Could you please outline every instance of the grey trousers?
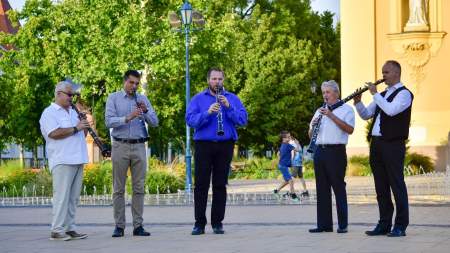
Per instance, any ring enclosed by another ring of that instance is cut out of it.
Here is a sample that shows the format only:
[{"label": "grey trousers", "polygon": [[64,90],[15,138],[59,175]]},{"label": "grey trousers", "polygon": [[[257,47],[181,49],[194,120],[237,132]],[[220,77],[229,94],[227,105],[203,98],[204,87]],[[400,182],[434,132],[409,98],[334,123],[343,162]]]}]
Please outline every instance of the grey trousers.
[{"label": "grey trousers", "polygon": [[76,228],[75,223],[75,219],[76,207],[78,203],[81,190],[83,174],[83,165],[65,165],[61,164],[54,167],[52,171],[53,185],[53,207],[52,211],[53,217],[52,222],[51,231],[57,233],[63,233],[67,231],[75,231]]},{"label": "grey trousers", "polygon": [[143,211],[145,191],[145,183],[147,164],[147,160],[145,143],[130,144],[117,141],[114,141],[112,147],[113,179],[113,208],[115,223],[118,228],[125,228],[126,221],[125,218],[125,197],[124,199],[128,167],[129,169],[130,167],[132,183],[132,206],[131,206],[134,228],[142,226],[143,220]]}]

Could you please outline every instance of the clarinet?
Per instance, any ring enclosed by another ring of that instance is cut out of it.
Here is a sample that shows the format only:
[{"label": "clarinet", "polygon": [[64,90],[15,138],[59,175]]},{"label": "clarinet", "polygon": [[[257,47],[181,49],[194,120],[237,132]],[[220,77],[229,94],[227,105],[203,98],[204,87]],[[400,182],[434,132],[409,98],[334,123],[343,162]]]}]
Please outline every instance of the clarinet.
[{"label": "clarinet", "polygon": [[[111,157],[111,151],[107,145],[103,144],[99,137],[98,136],[91,127],[86,128],[96,144],[99,148],[101,152],[103,157]],[[76,106],[71,102],[71,105],[78,115],[78,116],[82,121],[82,119],[86,119],[86,117],[85,113],[80,112]]]},{"label": "clarinet", "polygon": [[[321,120],[323,116],[323,114],[319,114],[316,124],[314,126],[312,133],[311,140],[309,144],[309,146],[307,150],[308,153],[314,153],[317,148],[316,144],[317,138],[321,124]],[[322,108],[326,108],[328,104],[324,103],[322,107]]]},{"label": "clarinet", "polygon": [[[369,89],[368,86],[364,86],[364,87],[356,89],[355,92],[354,92],[345,98],[334,104],[335,105],[330,106],[330,110],[333,110],[341,106],[345,103],[349,101],[355,97],[363,93]],[[377,85],[384,82],[386,80],[384,79],[380,79],[375,82],[374,85]],[[365,83],[368,84],[370,83]]]},{"label": "clarinet", "polygon": [[[328,106],[328,109],[332,111],[341,106],[355,97],[361,94],[369,89],[368,86],[364,86],[366,87],[359,88],[354,92],[345,98],[334,104],[330,106]],[[322,118],[322,114],[320,114],[318,118],[317,124],[314,126],[312,135],[309,147],[307,151],[307,152],[312,153],[314,153],[317,147],[316,144],[317,137],[320,126],[320,123]],[[384,79],[380,79],[375,82],[374,85],[377,85],[384,82],[386,80]],[[325,102],[323,108],[327,107],[326,106],[326,103]]]},{"label": "clarinet", "polygon": [[[145,137],[143,138],[146,138],[148,142],[148,134],[145,123],[142,117],[143,116],[139,116],[139,121],[141,125],[142,129],[143,132]],[[139,108],[140,106],[137,99],[137,93],[135,89],[134,91],[134,99],[137,107]]]},{"label": "clarinet", "polygon": [[222,109],[220,105],[219,99],[219,93],[221,93],[223,89],[223,87],[219,85],[216,88],[216,93],[215,91],[216,99],[216,103],[218,103],[219,105],[219,110],[217,116],[217,135],[222,136],[224,135],[223,122],[223,118],[221,109]]}]

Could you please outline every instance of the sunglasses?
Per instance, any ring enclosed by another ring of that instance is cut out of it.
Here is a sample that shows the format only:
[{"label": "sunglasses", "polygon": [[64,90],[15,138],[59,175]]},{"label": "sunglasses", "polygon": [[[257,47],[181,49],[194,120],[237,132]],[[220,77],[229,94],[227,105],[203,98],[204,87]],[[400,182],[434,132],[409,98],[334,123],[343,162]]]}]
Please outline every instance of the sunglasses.
[{"label": "sunglasses", "polygon": [[62,91],[58,91],[62,93],[63,93],[69,97],[72,97],[76,94],[69,93]]}]

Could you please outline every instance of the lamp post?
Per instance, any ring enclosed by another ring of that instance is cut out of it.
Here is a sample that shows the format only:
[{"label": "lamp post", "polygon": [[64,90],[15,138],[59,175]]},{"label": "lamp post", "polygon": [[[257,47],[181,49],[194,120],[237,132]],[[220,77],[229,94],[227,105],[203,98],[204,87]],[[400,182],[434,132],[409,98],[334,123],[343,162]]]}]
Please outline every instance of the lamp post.
[{"label": "lamp post", "polygon": [[315,107],[315,98],[317,85],[315,81],[312,81],[310,87],[311,92],[313,96],[312,95],[313,105],[313,112],[314,112],[316,108]]},{"label": "lamp post", "polygon": [[[190,101],[190,82],[189,59],[189,33],[192,31],[201,30],[204,24],[204,20],[202,15],[198,12],[192,9],[192,5],[186,0],[185,1],[180,10],[181,18],[181,22],[175,12],[169,13],[169,20],[170,24],[175,31],[179,32],[184,33],[185,37],[185,81],[186,83],[185,102],[186,110],[188,106]],[[186,123],[186,148],[185,155],[186,171],[185,188],[186,192],[191,192],[192,182],[192,174],[191,162],[192,158],[190,146],[191,145],[190,132],[190,128]],[[195,24],[198,28],[193,27]]]}]

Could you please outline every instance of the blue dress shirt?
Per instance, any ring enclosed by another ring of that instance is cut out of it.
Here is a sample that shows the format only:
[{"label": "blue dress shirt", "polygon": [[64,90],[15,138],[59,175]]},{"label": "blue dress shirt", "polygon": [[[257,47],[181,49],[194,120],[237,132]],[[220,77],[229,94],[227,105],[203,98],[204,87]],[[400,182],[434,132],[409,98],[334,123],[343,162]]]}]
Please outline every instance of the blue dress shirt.
[{"label": "blue dress shirt", "polygon": [[224,135],[221,136],[217,135],[218,124],[217,113],[208,114],[208,110],[211,105],[216,102],[216,97],[210,93],[209,89],[205,89],[205,90],[195,95],[190,102],[187,109],[185,118],[188,125],[194,129],[194,140],[213,141],[225,141],[232,140],[236,141],[238,138],[236,127],[247,125],[248,116],[244,106],[236,95],[230,92],[224,91],[223,94],[227,99],[231,107],[227,108],[221,104],[221,107],[223,122]]}]

